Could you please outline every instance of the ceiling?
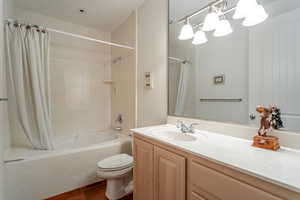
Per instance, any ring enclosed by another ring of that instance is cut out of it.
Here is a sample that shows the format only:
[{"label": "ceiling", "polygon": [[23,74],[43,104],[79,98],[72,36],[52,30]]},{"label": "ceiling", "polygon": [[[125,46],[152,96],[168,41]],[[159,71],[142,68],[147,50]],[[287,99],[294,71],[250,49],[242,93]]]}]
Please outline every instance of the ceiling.
[{"label": "ceiling", "polygon": [[[14,0],[15,5],[20,8],[27,9],[41,14],[60,19],[66,21],[96,28],[104,31],[111,32],[127,18],[144,0]],[[84,14],[80,14],[79,9],[83,9],[88,12]]]}]

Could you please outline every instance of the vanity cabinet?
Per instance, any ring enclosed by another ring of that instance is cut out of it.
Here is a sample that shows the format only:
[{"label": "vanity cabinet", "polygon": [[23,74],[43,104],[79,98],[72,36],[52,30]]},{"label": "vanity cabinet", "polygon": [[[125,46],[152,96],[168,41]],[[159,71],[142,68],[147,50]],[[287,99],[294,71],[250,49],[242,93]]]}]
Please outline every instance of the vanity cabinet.
[{"label": "vanity cabinet", "polygon": [[136,138],[134,140],[134,200],[186,200],[186,158],[168,151]]},{"label": "vanity cabinet", "polygon": [[240,172],[235,169],[228,167],[189,152],[184,151],[173,146],[168,145],[157,140],[135,134],[134,139],[134,199],[137,200],[300,200],[300,194],[295,192],[250,175]]}]

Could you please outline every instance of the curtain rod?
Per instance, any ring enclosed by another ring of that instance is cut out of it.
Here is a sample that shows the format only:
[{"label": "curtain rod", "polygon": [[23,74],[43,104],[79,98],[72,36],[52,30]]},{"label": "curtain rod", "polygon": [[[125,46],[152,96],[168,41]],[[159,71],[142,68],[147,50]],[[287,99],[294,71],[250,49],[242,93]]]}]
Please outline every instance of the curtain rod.
[{"label": "curtain rod", "polygon": [[[85,36],[77,34],[75,34],[68,32],[63,31],[51,28],[46,28],[47,31],[48,29],[48,31],[57,33],[62,34],[73,37],[81,39],[88,40],[90,41],[99,43],[111,46],[113,46],[127,49],[134,50],[134,48],[126,45],[119,44],[106,41],[102,40],[100,40]],[[18,20],[9,19],[5,19],[9,22],[14,22]]]},{"label": "curtain rod", "polygon": [[134,50],[134,48],[129,46],[124,45],[110,42],[96,39],[89,37],[76,34],[71,33],[58,30],[50,28],[47,28],[45,29],[51,32],[54,32],[70,36],[75,37],[77,38],[91,41],[104,44],[111,46],[113,46],[123,48]]},{"label": "curtain rod", "polygon": [[180,62],[185,63],[183,62],[191,63],[191,61],[187,60],[185,60],[173,57],[168,57],[168,59]]}]

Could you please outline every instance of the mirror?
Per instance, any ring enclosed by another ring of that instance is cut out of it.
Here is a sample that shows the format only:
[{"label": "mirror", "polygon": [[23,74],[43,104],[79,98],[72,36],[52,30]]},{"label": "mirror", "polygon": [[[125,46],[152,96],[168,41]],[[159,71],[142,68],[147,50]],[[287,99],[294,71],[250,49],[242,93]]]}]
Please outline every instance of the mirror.
[{"label": "mirror", "polygon": [[256,108],[259,104],[263,106],[276,105],[280,110],[284,126],[281,130],[300,131],[300,7],[300,0],[191,0],[187,1],[177,0],[169,0],[169,58],[168,63],[169,99],[169,115],[256,126],[259,126],[260,114],[256,112]]}]

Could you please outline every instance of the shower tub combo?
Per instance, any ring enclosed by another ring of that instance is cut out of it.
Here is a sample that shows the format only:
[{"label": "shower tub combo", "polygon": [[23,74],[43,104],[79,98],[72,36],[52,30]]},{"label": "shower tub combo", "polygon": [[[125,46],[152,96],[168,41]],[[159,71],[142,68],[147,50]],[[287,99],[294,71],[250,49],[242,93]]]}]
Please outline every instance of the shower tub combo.
[{"label": "shower tub combo", "polygon": [[43,151],[24,148],[20,148],[14,147],[7,150],[5,157],[5,178],[7,197],[10,200],[38,200],[43,199],[72,190],[100,181],[96,174],[97,162],[112,155],[123,153],[131,154],[131,137],[112,130],[82,134],[56,139],[56,149],[53,151]]}]

